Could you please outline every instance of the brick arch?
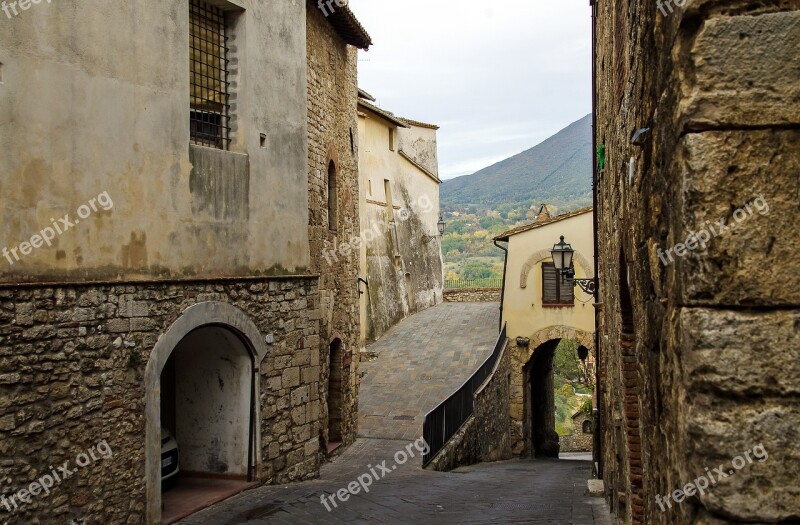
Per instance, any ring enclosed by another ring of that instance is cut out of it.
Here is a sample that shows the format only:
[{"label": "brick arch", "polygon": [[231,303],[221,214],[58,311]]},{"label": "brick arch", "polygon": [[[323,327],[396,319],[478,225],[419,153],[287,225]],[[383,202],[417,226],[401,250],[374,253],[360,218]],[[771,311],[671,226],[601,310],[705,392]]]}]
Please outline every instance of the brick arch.
[{"label": "brick arch", "polygon": [[523,362],[527,363],[531,358],[538,347],[549,341],[559,339],[569,339],[577,341],[580,345],[586,348],[591,352],[594,352],[594,337],[593,333],[578,329],[570,326],[560,325],[554,325],[538,331],[529,337],[530,343],[527,348],[527,355]]},{"label": "brick arch", "polygon": [[[520,288],[525,289],[527,286],[527,282],[530,272],[535,266],[541,262],[552,258],[551,250],[544,249],[533,253],[527,260],[523,266],[520,276]],[[576,250],[573,257],[574,262],[582,269],[585,275],[589,276],[593,274],[592,266],[586,257]]]}]

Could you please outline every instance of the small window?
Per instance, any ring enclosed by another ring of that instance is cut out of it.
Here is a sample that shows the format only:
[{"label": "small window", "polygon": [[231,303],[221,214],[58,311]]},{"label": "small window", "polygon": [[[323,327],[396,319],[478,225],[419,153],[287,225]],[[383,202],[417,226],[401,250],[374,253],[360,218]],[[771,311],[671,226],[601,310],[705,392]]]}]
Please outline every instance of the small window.
[{"label": "small window", "polygon": [[543,295],[542,302],[546,305],[574,305],[574,287],[556,271],[555,265],[551,262],[544,262],[542,266]]},{"label": "small window", "polygon": [[336,172],[336,167],[334,162],[330,161],[328,168],[328,221],[329,229],[333,231],[337,230],[337,206],[338,202],[337,195]]},{"label": "small window", "polygon": [[191,143],[226,150],[230,147],[230,116],[228,70],[228,54],[225,16],[223,11],[200,0],[190,0],[190,139]]},{"label": "small window", "polygon": [[582,432],[585,434],[591,434],[592,432],[592,422],[589,420],[584,420],[582,424]]},{"label": "small window", "polygon": [[371,180],[368,180],[368,195],[371,196],[372,196],[373,192],[372,191],[372,185]]},{"label": "small window", "polygon": [[393,128],[389,128],[389,148],[390,152],[395,150],[394,137],[394,130]]}]

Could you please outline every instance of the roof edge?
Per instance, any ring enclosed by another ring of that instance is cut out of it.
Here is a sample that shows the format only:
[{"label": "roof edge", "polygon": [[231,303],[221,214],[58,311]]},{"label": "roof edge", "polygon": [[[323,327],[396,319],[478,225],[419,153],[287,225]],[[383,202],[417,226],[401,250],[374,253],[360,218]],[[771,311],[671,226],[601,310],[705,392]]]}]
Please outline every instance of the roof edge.
[{"label": "roof edge", "polygon": [[511,236],[528,231],[551,224],[552,223],[558,222],[593,211],[593,206],[589,206],[558,215],[548,220],[540,222],[535,222],[513,228],[504,232],[493,238],[493,240],[500,241],[508,241]]}]

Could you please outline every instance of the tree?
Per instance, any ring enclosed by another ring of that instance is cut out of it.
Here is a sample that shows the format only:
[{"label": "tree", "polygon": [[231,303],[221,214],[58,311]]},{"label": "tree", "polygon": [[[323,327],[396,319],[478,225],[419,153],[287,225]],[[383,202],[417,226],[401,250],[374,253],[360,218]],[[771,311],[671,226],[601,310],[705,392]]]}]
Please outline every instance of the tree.
[{"label": "tree", "polygon": [[589,362],[580,360],[578,354],[578,350],[580,346],[578,342],[570,339],[562,339],[556,349],[553,362],[554,372],[554,382],[556,390],[560,388],[565,384],[569,384],[574,388],[585,388],[591,390],[594,388],[594,375]]}]

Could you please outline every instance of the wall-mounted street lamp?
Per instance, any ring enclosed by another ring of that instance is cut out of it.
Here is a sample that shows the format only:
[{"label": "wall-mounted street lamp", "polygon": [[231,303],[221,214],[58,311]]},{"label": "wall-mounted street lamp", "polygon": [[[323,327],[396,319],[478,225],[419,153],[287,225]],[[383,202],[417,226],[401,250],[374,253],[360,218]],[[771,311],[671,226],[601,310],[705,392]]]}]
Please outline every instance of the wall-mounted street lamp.
[{"label": "wall-mounted street lamp", "polygon": [[[443,236],[446,228],[446,223],[443,219],[443,217],[440,213],[439,221],[437,222],[437,226],[439,237]],[[423,237],[423,242],[427,244],[429,242],[438,236],[430,236],[425,234]]]},{"label": "wall-mounted street lamp", "polygon": [[575,272],[573,262],[574,250],[570,244],[566,243],[563,234],[559,243],[555,244],[551,252],[555,267],[561,276],[567,280],[572,282],[573,286],[578,285],[586,294],[594,295],[597,288],[597,278],[579,279],[574,278]]}]

